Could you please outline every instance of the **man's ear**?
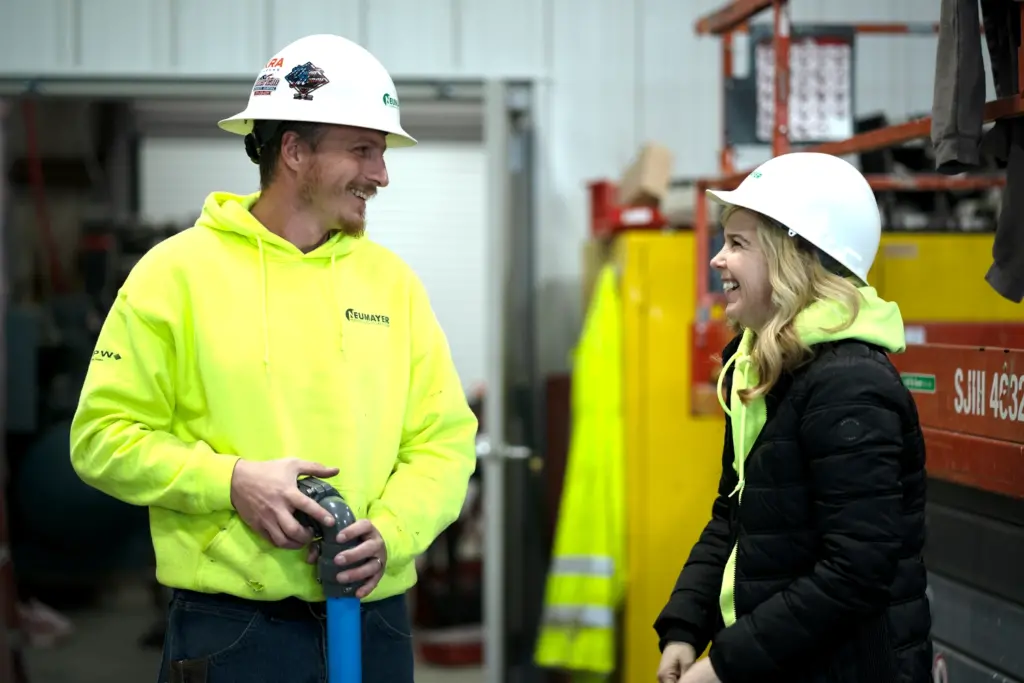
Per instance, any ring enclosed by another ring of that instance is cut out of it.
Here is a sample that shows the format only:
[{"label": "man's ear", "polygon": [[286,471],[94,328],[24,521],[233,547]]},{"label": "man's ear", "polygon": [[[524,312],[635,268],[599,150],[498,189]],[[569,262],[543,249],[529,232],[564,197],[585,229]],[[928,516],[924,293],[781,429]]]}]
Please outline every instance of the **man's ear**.
[{"label": "man's ear", "polygon": [[306,164],[312,151],[308,146],[295,131],[286,131],[282,136],[280,146],[280,151],[281,163],[293,171],[296,171]]}]

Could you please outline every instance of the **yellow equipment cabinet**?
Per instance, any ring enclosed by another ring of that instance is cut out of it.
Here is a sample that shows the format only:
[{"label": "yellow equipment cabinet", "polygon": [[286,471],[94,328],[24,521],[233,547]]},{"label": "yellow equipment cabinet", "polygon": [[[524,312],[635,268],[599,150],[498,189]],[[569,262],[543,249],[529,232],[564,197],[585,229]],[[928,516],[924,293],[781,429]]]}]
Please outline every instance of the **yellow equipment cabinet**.
[{"label": "yellow equipment cabinet", "polygon": [[667,600],[685,560],[708,520],[720,475],[724,417],[691,415],[691,326],[695,318],[695,242],[693,233],[625,232],[617,238],[613,255],[620,267],[623,308],[625,443],[627,491],[628,576],[623,637],[624,660],[620,668],[623,683],[654,682],[660,657],[653,622]]},{"label": "yellow equipment cabinet", "polygon": [[1024,321],[1024,308],[1001,297],[983,279],[992,261],[992,233],[967,234],[961,233],[883,233],[879,254],[868,279],[882,297],[899,304],[905,321],[917,323],[926,322],[995,323]]}]

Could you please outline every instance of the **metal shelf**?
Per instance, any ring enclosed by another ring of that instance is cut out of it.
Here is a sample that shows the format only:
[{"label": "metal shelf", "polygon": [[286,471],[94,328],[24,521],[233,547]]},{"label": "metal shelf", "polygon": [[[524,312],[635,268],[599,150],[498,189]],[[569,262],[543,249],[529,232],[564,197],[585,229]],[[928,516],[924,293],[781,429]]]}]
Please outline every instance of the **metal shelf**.
[{"label": "metal shelf", "polygon": [[722,35],[736,30],[756,15],[772,6],[775,0],[736,0],[716,11],[704,16],[697,21],[695,28],[698,35]]},{"label": "metal shelf", "polygon": [[[931,116],[914,120],[863,133],[842,141],[823,144],[807,148],[807,151],[819,152],[840,156],[889,148],[929,137],[931,125]],[[1024,98],[1020,94],[987,102],[984,113],[986,123],[1016,116],[1024,115]],[[740,172],[734,172],[715,178],[697,180],[697,184],[703,184],[704,188],[730,189],[738,185],[753,168]],[[926,191],[962,189],[974,189],[978,187],[992,187],[995,178],[987,185],[962,186],[960,181],[983,177],[960,178],[938,174],[938,178],[946,179],[947,183],[931,182]],[[891,189],[896,176],[868,176],[873,187],[880,190]],[[906,185],[900,185],[897,189],[913,189]]]}]

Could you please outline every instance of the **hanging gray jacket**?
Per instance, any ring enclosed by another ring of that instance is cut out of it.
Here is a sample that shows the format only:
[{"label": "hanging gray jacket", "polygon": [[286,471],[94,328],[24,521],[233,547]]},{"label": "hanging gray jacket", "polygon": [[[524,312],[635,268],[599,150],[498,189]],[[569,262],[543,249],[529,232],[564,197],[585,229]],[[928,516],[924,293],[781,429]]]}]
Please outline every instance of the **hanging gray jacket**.
[{"label": "hanging gray jacket", "polygon": [[1022,0],[981,0],[981,16],[977,0],[942,0],[933,100],[931,137],[936,156],[936,168],[941,173],[956,174],[979,167],[982,147],[991,152],[1006,168],[1008,188],[1004,191],[999,223],[993,245],[993,263],[985,279],[1002,296],[1018,304],[1024,299],[1024,117],[1001,121],[983,138],[984,111],[986,84],[979,27],[983,16],[996,93],[999,98],[1018,94],[1017,51],[1020,41],[1020,9]]}]

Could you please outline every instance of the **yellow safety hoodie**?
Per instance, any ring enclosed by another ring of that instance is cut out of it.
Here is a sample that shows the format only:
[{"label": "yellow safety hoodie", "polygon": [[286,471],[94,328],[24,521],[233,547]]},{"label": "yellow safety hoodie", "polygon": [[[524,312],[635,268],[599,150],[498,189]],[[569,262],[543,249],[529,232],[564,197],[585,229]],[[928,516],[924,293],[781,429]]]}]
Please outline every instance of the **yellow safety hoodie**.
[{"label": "yellow safety hoodie", "polygon": [[[834,334],[827,331],[844,323],[850,317],[845,305],[835,301],[818,301],[809,306],[796,317],[794,324],[798,335],[807,346],[849,339],[855,339],[882,347],[892,354],[905,351],[905,335],[903,321],[897,304],[881,299],[872,287],[862,287],[858,289],[862,296],[859,314],[851,326]],[[738,495],[741,504],[744,485],[744,462],[767,419],[767,411],[764,397],[759,397],[745,406],[738,396],[739,391],[756,385],[759,380],[750,356],[755,337],[749,329],[744,331],[739,347],[720,373],[718,387],[719,401],[730,418],[734,447],[734,469],[738,476],[738,483],[731,495]],[[720,607],[726,628],[737,620],[734,596],[738,542],[733,548],[725,568],[720,596]],[[732,363],[736,364],[728,407],[722,396],[722,384],[728,368]]]},{"label": "yellow safety hoodie", "polygon": [[71,429],[71,459],[83,481],[125,502],[149,507],[159,582],[168,586],[269,601],[294,596],[311,602],[324,599],[313,567],[305,563],[305,550],[281,550],[251,531],[233,509],[229,488],[236,459],[262,461],[292,456],[341,468],[332,482],[360,518],[369,518],[384,538],[388,555],[387,573],[370,599],[380,599],[406,591],[417,579],[413,561],[459,513],[475,462],[476,420],[468,405],[443,335],[419,280],[394,254],[371,242],[338,234],[307,254],[264,228],[248,210],[258,197],[215,193],[207,198],[197,225],[158,244],[141,259],[118,294],[100,334]]},{"label": "yellow safety hoodie", "polygon": [[607,265],[600,274],[575,357],[572,386],[572,425],[571,440],[555,538],[553,557],[547,580],[545,602],[535,658],[537,665],[599,675],[614,672],[616,647],[615,616],[624,594],[625,572],[624,453],[623,445],[621,307],[614,268]]}]

